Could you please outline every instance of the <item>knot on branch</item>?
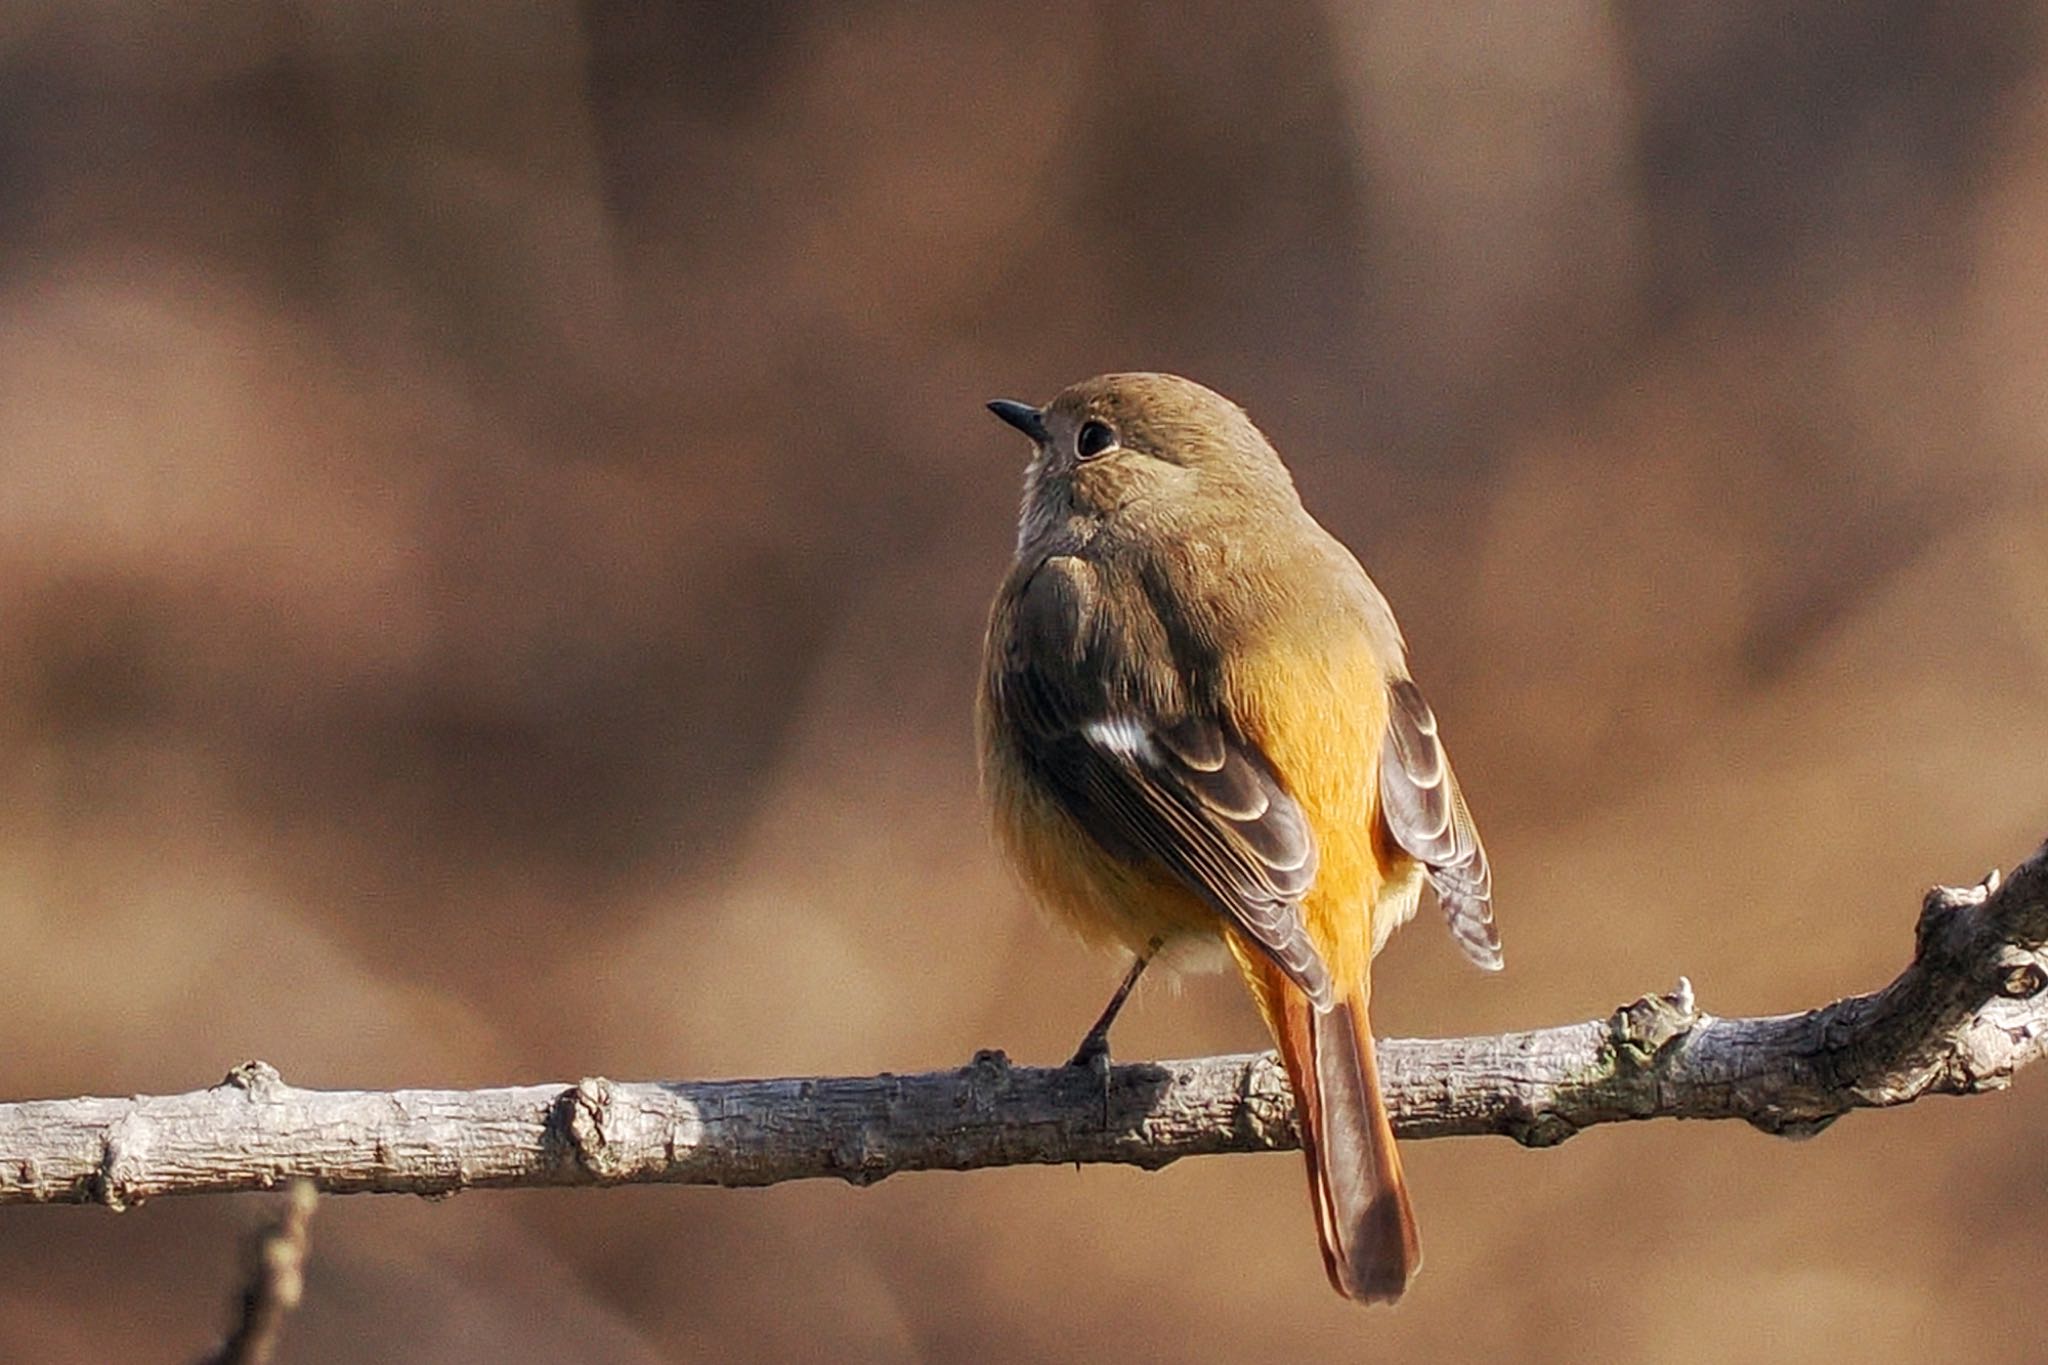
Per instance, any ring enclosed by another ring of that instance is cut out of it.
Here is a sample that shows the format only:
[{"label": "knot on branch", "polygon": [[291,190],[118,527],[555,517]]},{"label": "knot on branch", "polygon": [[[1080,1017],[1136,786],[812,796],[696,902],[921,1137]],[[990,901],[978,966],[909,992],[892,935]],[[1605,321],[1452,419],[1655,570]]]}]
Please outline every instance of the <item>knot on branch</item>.
[{"label": "knot on branch", "polygon": [[150,1127],[131,1113],[111,1124],[106,1131],[101,1147],[100,1159],[91,1181],[93,1199],[117,1214],[138,1206],[144,1201],[140,1192],[148,1168]]},{"label": "knot on branch", "polygon": [[1681,976],[1672,991],[1661,995],[1646,995],[1617,1010],[1610,1022],[1610,1036],[1619,1062],[1638,1067],[1650,1066],[1661,1051],[1690,1032],[1701,1017],[1697,1010],[1693,988],[1688,978]]},{"label": "knot on branch", "polygon": [[556,1105],[554,1125],[565,1157],[590,1175],[602,1180],[617,1173],[620,1164],[613,1155],[609,1127],[613,1119],[614,1089],[612,1081],[602,1077],[587,1077],[563,1093]]},{"label": "knot on branch", "polygon": [[2006,964],[1997,989],[2000,995],[2009,1000],[2025,1000],[2040,994],[2044,988],[2048,988],[2048,975],[2039,963],[2032,961]]},{"label": "knot on branch", "polygon": [[1925,894],[1915,933],[1915,963],[1945,966],[1965,961],[1976,937],[1976,913],[1983,909],[2000,888],[2002,880],[2001,872],[1994,867],[1976,885],[1969,887],[1936,886]]},{"label": "knot on branch", "polygon": [[1504,1130],[1510,1138],[1525,1148],[1539,1149],[1557,1146],[1576,1135],[1581,1128],[1561,1114],[1549,1109],[1539,1110],[1525,1107],[1519,1112],[1512,1113],[1505,1119]]},{"label": "knot on branch", "polygon": [[1235,1103],[1230,1109],[1233,1133],[1248,1145],[1262,1147],[1274,1145],[1283,1134],[1299,1141],[1292,1099],[1283,1064],[1275,1052],[1267,1051],[1256,1056],[1241,1071],[1235,1091]]},{"label": "knot on branch", "polygon": [[831,1150],[832,1172],[855,1187],[863,1188],[879,1181],[892,1172],[887,1126],[882,1120],[871,1118],[846,1131]]},{"label": "knot on branch", "polygon": [[1014,1066],[1004,1051],[997,1049],[983,1049],[977,1051],[963,1074],[969,1101],[976,1109],[986,1109],[992,1101],[1012,1087]]},{"label": "knot on branch", "polygon": [[286,1086],[280,1073],[274,1066],[261,1060],[253,1059],[235,1066],[225,1075],[218,1088],[236,1089],[245,1092],[252,1101],[273,1102],[281,1098]]},{"label": "knot on branch", "polygon": [[1788,1113],[1773,1106],[1746,1113],[1743,1117],[1757,1130],[1772,1136],[1798,1141],[1809,1139],[1824,1131],[1841,1117],[1843,1111],[1816,1114],[1804,1113]]}]

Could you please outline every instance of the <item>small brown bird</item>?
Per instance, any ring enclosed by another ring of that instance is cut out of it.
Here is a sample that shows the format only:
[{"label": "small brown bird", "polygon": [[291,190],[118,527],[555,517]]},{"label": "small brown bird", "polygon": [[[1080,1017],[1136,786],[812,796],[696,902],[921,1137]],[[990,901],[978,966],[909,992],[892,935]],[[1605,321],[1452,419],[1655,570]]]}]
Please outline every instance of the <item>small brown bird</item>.
[{"label": "small brown bird", "polygon": [[1036,895],[1090,939],[1127,948],[1136,961],[1073,1061],[1106,1061],[1108,1027],[1153,956],[1186,967],[1234,959],[1274,1035],[1294,1092],[1321,1246],[1332,1285],[1348,1298],[1393,1302],[1420,1264],[1414,1224],[1382,1096],[1368,1018],[1371,960],[1431,882],[1457,942],[1483,968],[1501,966],[1486,855],[1437,735],[1437,721],[1407,670],[1404,641],[1387,602],[1349,552],[1306,512],[1276,451],[1236,404],[1182,377],[1143,373],[1104,376],[1070,387],[1042,409],[1003,399],[988,406],[1033,441],[1013,565],[992,607],[977,718],[984,782],[1000,841]]}]

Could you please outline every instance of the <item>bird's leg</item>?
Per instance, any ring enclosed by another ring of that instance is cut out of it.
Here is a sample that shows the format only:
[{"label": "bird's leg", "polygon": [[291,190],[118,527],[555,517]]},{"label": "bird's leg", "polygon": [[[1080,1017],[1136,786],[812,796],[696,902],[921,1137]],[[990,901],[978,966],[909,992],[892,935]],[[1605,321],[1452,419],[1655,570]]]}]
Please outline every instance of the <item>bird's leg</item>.
[{"label": "bird's leg", "polygon": [[1069,1062],[1069,1066],[1094,1068],[1100,1066],[1106,1073],[1109,1054],[1108,1034],[1112,1025],[1150,961],[1162,946],[1162,939],[1155,937],[1137,957],[1099,1017],[1085,1036],[1079,1048]]}]

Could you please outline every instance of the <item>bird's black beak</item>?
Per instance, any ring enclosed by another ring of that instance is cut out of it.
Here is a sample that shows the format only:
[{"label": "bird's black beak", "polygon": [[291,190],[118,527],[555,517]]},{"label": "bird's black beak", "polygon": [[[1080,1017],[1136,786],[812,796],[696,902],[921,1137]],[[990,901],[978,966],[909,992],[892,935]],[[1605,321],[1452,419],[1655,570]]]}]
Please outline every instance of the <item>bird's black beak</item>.
[{"label": "bird's black beak", "polygon": [[1047,442],[1048,434],[1043,415],[1039,409],[1015,400],[999,399],[988,402],[987,406],[991,412],[1041,445]]}]

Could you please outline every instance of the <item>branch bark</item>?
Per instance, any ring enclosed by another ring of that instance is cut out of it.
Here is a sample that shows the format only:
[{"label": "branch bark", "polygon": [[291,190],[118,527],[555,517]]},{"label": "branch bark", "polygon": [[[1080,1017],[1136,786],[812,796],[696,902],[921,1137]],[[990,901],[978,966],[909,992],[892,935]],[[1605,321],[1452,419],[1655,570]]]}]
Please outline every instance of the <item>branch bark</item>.
[{"label": "branch bark", "polygon": [[[1271,1054],[1123,1064],[1104,1072],[1013,1066],[1000,1052],[984,1052],[960,1070],[897,1076],[651,1083],[602,1080],[481,1090],[319,1091],[288,1086],[268,1064],[247,1062],[210,1090],[163,1097],[87,1098],[0,1104],[0,1203],[99,1203],[119,1210],[159,1195],[260,1190],[304,1178],[328,1193],[395,1192],[442,1196],[462,1189],[669,1183],[753,1186],[827,1175],[863,1185],[901,1171],[1107,1161],[1154,1169],[1187,1156],[1293,1148],[1292,1100]],[[1690,986],[1637,1000],[1604,1019],[1499,1036],[1385,1042],[1380,1053],[1389,1108],[1404,1139],[1500,1133],[1529,1146],[1551,1146],[1594,1124],[1655,1118],[1742,1119],[1772,1134],[1810,1136],[1849,1110],[2002,1088],[2048,1045],[2048,845],[2006,877],[1925,896],[1911,965],[1886,988],[1798,1014],[1721,1020],[1696,1009]]]}]

